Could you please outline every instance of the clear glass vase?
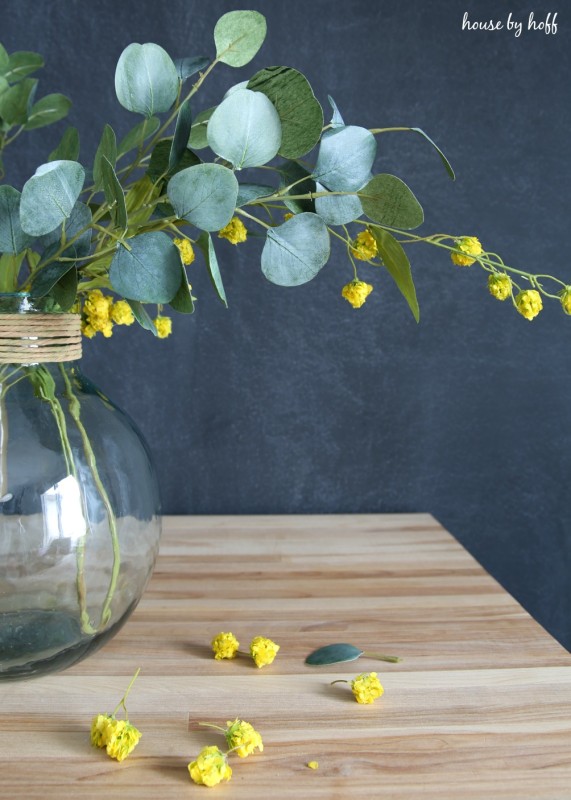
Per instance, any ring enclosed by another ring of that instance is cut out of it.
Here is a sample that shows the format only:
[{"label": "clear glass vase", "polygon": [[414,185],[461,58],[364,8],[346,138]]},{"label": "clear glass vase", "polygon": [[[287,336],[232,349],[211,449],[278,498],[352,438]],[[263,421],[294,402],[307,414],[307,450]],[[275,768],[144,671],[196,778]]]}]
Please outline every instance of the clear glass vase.
[{"label": "clear glass vase", "polygon": [[[158,486],[147,447],[131,420],[81,374],[78,361],[45,362],[35,363],[0,363],[0,680],[37,676],[66,668],[93,653],[119,630],[139,601],[151,573],[157,555],[160,530]],[[34,314],[34,307],[26,300],[18,301],[18,313]],[[0,323],[7,307],[13,311],[14,301],[0,297]]]}]

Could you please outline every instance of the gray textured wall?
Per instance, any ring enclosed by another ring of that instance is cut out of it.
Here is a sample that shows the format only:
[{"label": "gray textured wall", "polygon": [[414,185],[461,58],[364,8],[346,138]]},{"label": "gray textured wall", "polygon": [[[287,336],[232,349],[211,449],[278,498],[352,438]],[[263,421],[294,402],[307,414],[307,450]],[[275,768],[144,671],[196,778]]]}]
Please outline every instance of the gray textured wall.
[{"label": "gray textured wall", "polygon": [[[219,247],[230,310],[220,307],[199,264],[192,267],[192,282],[200,302],[193,318],[175,318],[176,335],[161,343],[132,328],[86,345],[85,371],[139,423],[156,457],[166,513],[208,513],[429,511],[436,515],[466,546],[551,632],[571,647],[569,572],[571,527],[568,512],[571,430],[569,351],[571,323],[553,302],[533,324],[488,296],[481,271],[456,269],[435,249],[410,248],[423,319],[417,327],[387,276],[375,280],[375,292],[361,311],[353,311],[338,295],[351,274],[340,249],[315,282],[296,290],[268,285],[259,270],[259,243]],[[368,126],[417,125],[442,145],[457,170],[457,184],[450,183],[433,151],[411,134],[389,134],[380,140],[378,170],[397,173],[413,187],[427,211],[425,230],[475,234],[510,263],[571,278],[568,257],[570,147],[569,126],[570,31],[567,6],[561,2],[486,0],[253,0],[252,5],[269,17],[268,41],[253,63],[240,72],[221,66],[210,79],[200,105],[207,108],[232,84],[264,66],[285,63],[306,72],[323,103],[331,92],[348,122]],[[47,57],[41,92],[63,91],[75,100],[71,121],[82,130],[82,159],[90,161],[105,120],[123,134],[134,120],[114,99],[113,78],[116,59],[130,41],[157,41],[174,56],[212,53],[211,30],[221,13],[247,4],[224,0],[98,0],[2,0],[1,38],[7,49],[37,49]],[[558,34],[460,31],[464,10],[478,20],[558,13]],[[59,136],[58,129],[35,132],[13,160],[10,176],[16,184],[41,163]]]}]

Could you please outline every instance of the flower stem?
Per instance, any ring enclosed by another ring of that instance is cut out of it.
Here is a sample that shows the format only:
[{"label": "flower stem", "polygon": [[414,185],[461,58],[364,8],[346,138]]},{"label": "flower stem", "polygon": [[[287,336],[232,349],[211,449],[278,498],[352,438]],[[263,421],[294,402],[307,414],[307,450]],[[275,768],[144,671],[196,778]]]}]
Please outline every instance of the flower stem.
[{"label": "flower stem", "polygon": [[140,666],[136,671],[127,688],[122,698],[113,711],[111,716],[114,717],[117,711],[122,706],[125,712],[125,714],[127,723],[128,721],[128,715],[126,707],[126,700],[129,693],[141,670]]},{"label": "flower stem", "polygon": [[387,662],[392,663],[400,663],[403,659],[399,657],[367,652],[363,652],[363,657],[370,658]]}]

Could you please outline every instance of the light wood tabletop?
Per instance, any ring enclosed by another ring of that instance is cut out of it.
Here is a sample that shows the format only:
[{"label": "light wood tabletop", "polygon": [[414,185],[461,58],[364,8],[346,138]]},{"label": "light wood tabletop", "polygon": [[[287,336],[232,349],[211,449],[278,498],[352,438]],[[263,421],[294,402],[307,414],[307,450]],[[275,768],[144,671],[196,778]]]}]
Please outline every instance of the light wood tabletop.
[{"label": "light wood tabletop", "polygon": [[[157,568],[140,605],[120,633],[104,649],[65,673],[30,681],[0,684],[0,797],[4,800],[118,797],[122,800],[167,800],[208,795],[243,800],[389,798],[564,800],[571,797],[571,658],[431,516],[424,514],[167,518]],[[221,725],[237,717],[250,721],[263,736],[265,752],[242,759],[231,755],[232,780],[211,790],[190,783],[187,765],[204,745],[225,744],[216,731],[199,727],[201,720]],[[91,716],[113,709],[138,666],[142,670],[128,700],[130,719],[144,733],[137,749],[120,764],[88,743]],[[264,634],[282,645],[274,664],[258,670],[249,658],[215,661],[209,643],[219,631],[232,631],[246,650],[251,637]],[[339,641],[403,657],[398,665],[366,659],[320,668],[305,666],[304,657],[315,647]],[[375,670],[386,691],[373,705],[357,705],[348,686],[329,682]],[[307,768],[309,760],[320,763],[317,771]]]}]

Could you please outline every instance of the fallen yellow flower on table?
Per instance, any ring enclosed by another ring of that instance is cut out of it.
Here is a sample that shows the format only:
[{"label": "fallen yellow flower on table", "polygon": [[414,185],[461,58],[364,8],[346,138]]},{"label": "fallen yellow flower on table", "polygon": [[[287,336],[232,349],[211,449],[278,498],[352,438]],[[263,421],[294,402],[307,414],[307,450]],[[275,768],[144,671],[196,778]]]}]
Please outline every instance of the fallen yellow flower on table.
[{"label": "fallen yellow flower on table", "polygon": [[[363,673],[356,676],[351,682],[351,688],[356,701],[361,704],[371,704],[384,693],[384,689],[379,680],[376,671],[369,673]],[[350,683],[346,680],[341,679],[331,682],[331,686],[337,683]]]},{"label": "fallen yellow flower on table", "polygon": [[227,756],[223,753],[215,746],[208,746],[203,748],[195,760],[188,765],[189,774],[192,781],[199,785],[204,785],[208,787],[213,787],[223,781],[229,781],[232,775],[232,769],[227,762]]},{"label": "fallen yellow flower on table", "polygon": [[135,749],[142,735],[140,731],[128,721],[128,717],[124,720],[118,720],[115,715],[121,706],[124,710],[127,717],[127,712],[125,703],[128,694],[141,669],[139,669],[135,674],[120,702],[111,714],[98,714],[92,718],[90,738],[92,745],[101,749],[105,748],[108,756],[121,762]]},{"label": "fallen yellow flower on table", "polygon": [[236,657],[239,647],[239,642],[232,632],[221,632],[212,640],[211,644],[214,654],[214,658],[218,660],[225,659],[232,659]]},{"label": "fallen yellow flower on table", "polygon": [[263,742],[260,734],[250,723],[236,718],[233,722],[227,721],[227,728],[225,732],[226,740],[229,748],[241,758],[244,758],[253,753],[257,748],[261,753],[263,750]]},{"label": "fallen yellow flower on table", "polygon": [[319,765],[317,761],[311,761],[307,763],[307,767],[313,770],[317,770],[319,767]]},{"label": "fallen yellow flower on table", "polygon": [[256,636],[252,641],[250,645],[250,653],[257,667],[260,668],[264,666],[269,665],[273,662],[280,648],[280,646],[274,642],[272,640],[262,636]]}]

